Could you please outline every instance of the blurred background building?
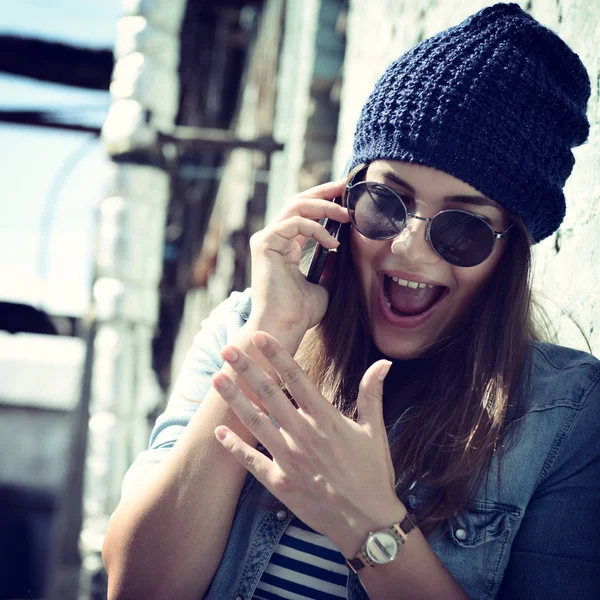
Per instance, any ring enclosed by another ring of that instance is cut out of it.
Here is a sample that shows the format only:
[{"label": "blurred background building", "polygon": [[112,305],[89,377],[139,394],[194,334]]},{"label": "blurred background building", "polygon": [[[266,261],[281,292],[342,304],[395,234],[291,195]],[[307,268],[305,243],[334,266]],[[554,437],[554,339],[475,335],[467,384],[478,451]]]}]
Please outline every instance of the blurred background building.
[{"label": "blurred background building", "polygon": [[[297,191],[339,176],[350,155],[354,121],[375,80],[393,59],[417,42],[492,2],[436,0],[105,0],[93,2],[20,0],[0,12],[0,171],[4,190],[0,223],[0,563],[0,598],[105,598],[104,575],[99,554],[108,517],[117,503],[123,472],[146,443],[153,420],[163,407],[184,352],[207,312],[233,290],[246,288],[249,280],[248,239]],[[559,232],[536,249],[536,284],[545,297],[560,341],[600,352],[599,298],[600,144],[600,7],[584,0],[532,0],[520,4],[566,39],[587,65],[592,82],[590,142],[576,150],[577,164],[566,189],[569,204],[566,221]],[[575,316],[579,330],[563,312]]]}]

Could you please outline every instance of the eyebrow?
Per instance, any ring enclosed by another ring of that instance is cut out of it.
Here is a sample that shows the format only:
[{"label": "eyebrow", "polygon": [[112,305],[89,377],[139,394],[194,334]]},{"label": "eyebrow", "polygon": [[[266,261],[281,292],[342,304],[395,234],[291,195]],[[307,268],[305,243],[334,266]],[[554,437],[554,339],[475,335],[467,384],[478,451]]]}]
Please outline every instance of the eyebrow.
[{"label": "eyebrow", "polygon": [[[481,195],[474,195],[464,194],[462,195],[453,195],[444,197],[444,202],[456,202],[467,203],[479,206],[489,206],[494,208],[501,209],[500,205],[498,203],[491,199]],[[383,178],[403,187],[413,195],[415,195],[415,190],[412,186],[402,179],[392,171],[383,171],[379,173]]]}]

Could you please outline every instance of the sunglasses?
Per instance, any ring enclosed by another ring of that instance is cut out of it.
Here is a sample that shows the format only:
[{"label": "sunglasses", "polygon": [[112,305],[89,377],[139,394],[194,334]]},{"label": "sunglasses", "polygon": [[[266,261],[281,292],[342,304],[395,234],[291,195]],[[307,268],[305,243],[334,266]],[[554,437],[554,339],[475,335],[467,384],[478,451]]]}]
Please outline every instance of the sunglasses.
[{"label": "sunglasses", "polygon": [[443,210],[431,218],[421,217],[409,212],[401,196],[386,185],[367,181],[356,182],[366,171],[367,166],[354,175],[345,188],[345,203],[348,209],[352,224],[363,236],[373,240],[387,240],[395,238],[406,228],[409,219],[413,218],[427,223],[426,239],[438,256],[453,266],[472,267],[480,264],[488,258],[493,250],[497,239],[502,239],[514,224],[513,222],[504,232],[497,232],[480,216],[463,210],[453,209]]}]

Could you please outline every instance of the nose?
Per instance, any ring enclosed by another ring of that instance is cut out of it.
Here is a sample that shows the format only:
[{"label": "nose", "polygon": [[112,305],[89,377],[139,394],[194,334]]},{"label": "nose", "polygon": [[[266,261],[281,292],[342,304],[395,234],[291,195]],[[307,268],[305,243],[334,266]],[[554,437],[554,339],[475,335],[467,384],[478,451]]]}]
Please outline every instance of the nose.
[{"label": "nose", "polygon": [[427,231],[429,223],[418,218],[410,217],[403,231],[391,241],[391,250],[393,254],[405,256],[413,262],[429,264],[433,264],[439,261],[440,259],[431,246],[427,238]]}]

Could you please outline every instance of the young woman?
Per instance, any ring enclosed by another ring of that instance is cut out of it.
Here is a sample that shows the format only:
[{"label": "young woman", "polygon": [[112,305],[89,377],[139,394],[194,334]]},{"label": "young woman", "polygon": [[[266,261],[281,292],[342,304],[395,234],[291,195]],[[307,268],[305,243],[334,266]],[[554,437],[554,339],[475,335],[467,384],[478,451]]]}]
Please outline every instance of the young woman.
[{"label": "young woman", "polygon": [[[541,598],[598,598],[600,519],[600,363],[590,355],[539,341],[533,323],[529,280],[530,246],[558,229],[566,209],[562,188],[573,166],[572,147],[586,140],[589,80],[580,60],[559,38],[514,5],[501,4],[482,10],[462,23],[423,42],[394,62],[376,85],[358,121],[349,178],[312,189],[293,198],[274,221],[252,239],[252,287],[234,295],[213,312],[195,339],[167,408],[156,424],[149,449],[132,466],[105,539],[104,557],[109,576],[109,598],[240,599]],[[308,283],[299,268],[301,250],[310,237],[335,252],[319,285]],[[343,223],[338,242],[317,221],[326,217]],[[342,207],[329,200],[342,195]]]}]

